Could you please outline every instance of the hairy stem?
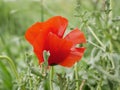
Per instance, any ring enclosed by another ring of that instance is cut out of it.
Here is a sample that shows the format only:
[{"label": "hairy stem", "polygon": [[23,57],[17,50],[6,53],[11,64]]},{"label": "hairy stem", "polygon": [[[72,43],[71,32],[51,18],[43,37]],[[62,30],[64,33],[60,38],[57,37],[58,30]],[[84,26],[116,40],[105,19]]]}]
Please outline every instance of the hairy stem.
[{"label": "hairy stem", "polygon": [[44,20],[44,9],[43,4],[43,0],[41,0],[41,22],[45,21]]},{"label": "hairy stem", "polygon": [[99,46],[91,41],[87,40],[89,43],[98,48],[104,51],[105,51],[105,49]]},{"label": "hairy stem", "polygon": [[52,84],[54,70],[52,69],[54,69],[53,66],[51,66],[50,71],[50,76],[49,80],[50,78],[49,82],[50,86],[50,90],[53,90],[53,82]]},{"label": "hairy stem", "polygon": [[85,80],[83,80],[80,86],[80,90],[83,90],[83,87],[85,83]]},{"label": "hairy stem", "polygon": [[88,26],[88,28],[91,33],[98,42],[103,48],[105,48],[104,44],[103,44],[93,31],[91,28],[91,27]]},{"label": "hairy stem", "polygon": [[[74,67],[75,71],[75,79],[78,80],[78,73],[77,62]],[[79,84],[77,80],[76,83],[76,90],[79,90]]]}]

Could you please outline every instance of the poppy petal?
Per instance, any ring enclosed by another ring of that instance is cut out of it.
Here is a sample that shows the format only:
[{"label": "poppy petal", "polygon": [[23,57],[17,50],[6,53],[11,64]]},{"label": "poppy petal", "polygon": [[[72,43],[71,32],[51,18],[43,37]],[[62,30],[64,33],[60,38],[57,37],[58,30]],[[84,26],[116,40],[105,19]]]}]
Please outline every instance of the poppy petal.
[{"label": "poppy petal", "polygon": [[77,63],[82,57],[85,50],[85,48],[73,48],[73,50],[71,50],[71,52],[67,58],[64,59],[66,60],[62,60],[64,61],[59,64],[65,67],[70,67],[74,65],[76,61]]},{"label": "poppy petal", "polygon": [[37,36],[39,35],[40,31],[44,31],[43,30],[48,32],[52,32],[56,34],[57,36],[62,37],[65,31],[68,24],[68,20],[63,17],[59,16],[55,16],[49,19],[45,22],[38,22],[34,24],[29,28],[28,29],[26,33],[25,34],[26,39],[27,39],[32,45],[34,41]]},{"label": "poppy petal", "polygon": [[48,60],[49,65],[55,65],[60,63],[61,61],[62,63],[62,59],[63,60],[69,55],[71,47],[73,46],[73,43],[64,39],[62,39],[58,37],[56,37],[58,36],[52,33],[49,33],[48,37],[49,37],[48,43],[47,47],[48,46],[50,52],[50,56]]},{"label": "poppy petal", "polygon": [[44,61],[43,56],[43,50],[45,50],[46,46],[45,48],[45,43],[48,44],[45,42],[47,38],[46,35],[47,32],[45,31],[41,31],[37,37],[34,41],[33,45],[34,51],[38,58],[40,63],[42,63]]},{"label": "poppy petal", "polygon": [[43,56],[43,50],[47,50],[46,49],[47,46],[44,45],[47,45],[47,41],[45,40],[47,40],[47,36],[49,32],[51,32],[55,34],[60,37],[62,37],[64,33],[68,23],[67,19],[64,18],[60,16],[56,16],[52,18],[51,18],[45,22],[42,23],[38,22],[31,26],[27,31],[25,35],[26,39],[33,45],[34,51],[38,58],[40,62],[40,63],[44,61]]},{"label": "poppy petal", "polygon": [[43,50],[39,51],[41,50],[38,50],[34,49],[34,53],[35,53],[38,59],[40,64],[43,62],[44,62],[43,54]]},{"label": "poppy petal", "polygon": [[68,24],[68,20],[66,18],[59,16],[55,16],[49,19],[45,22],[45,27],[50,30],[48,31],[51,32],[55,34],[59,37],[62,37],[65,31]]},{"label": "poppy petal", "polygon": [[35,39],[39,34],[39,33],[41,30],[43,23],[38,22],[34,24],[26,31],[25,36],[25,37],[32,45]]},{"label": "poppy petal", "polygon": [[77,28],[73,30],[64,38],[67,40],[71,41],[75,44],[85,43],[86,41],[85,37],[83,32],[82,32]]}]

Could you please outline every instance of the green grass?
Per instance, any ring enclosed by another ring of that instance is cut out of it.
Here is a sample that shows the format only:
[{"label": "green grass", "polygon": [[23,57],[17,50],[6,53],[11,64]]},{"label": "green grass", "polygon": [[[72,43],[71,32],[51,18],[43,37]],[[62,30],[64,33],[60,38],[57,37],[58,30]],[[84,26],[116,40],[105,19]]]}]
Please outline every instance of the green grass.
[{"label": "green grass", "polygon": [[[45,76],[38,64],[38,61],[32,50],[32,48],[28,42],[24,39],[24,34],[29,26],[36,22],[44,20],[44,21],[51,17],[56,15],[60,15],[65,17],[69,20],[69,24],[68,29],[71,30],[76,27],[80,28],[84,32],[88,42],[83,45],[87,48],[84,56],[78,64],[78,76],[79,80],[77,81],[80,87],[83,82],[83,90],[119,90],[120,88],[120,31],[120,11],[119,13],[120,7],[120,0],[112,0],[112,10],[103,2],[106,0],[43,0],[43,11],[41,11],[41,0],[18,0],[14,1],[6,0],[0,0],[0,56],[7,56],[11,58],[15,64],[15,66],[19,74],[19,79],[17,80],[8,62],[4,59],[0,59],[0,90],[35,90],[40,89],[49,90],[49,74],[48,70]],[[70,69],[59,66],[54,66],[54,73],[53,82],[54,90],[58,90],[60,87],[60,90],[75,90],[75,81],[76,83],[74,72],[74,68],[70,68]],[[112,16],[109,15],[112,13]]]}]

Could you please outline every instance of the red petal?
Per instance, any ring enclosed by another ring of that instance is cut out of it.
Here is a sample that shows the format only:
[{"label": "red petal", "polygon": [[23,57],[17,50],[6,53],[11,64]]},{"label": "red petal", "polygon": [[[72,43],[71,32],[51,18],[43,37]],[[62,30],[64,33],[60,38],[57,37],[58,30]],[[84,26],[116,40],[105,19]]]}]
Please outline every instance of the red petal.
[{"label": "red petal", "polygon": [[85,37],[83,32],[82,32],[77,28],[75,29],[68,34],[65,38],[65,39],[73,42],[74,44],[85,43],[86,41]]},{"label": "red petal", "polygon": [[73,46],[73,43],[64,39],[62,39],[58,37],[54,34],[53,33],[49,33],[48,38],[49,38],[48,43],[48,45],[47,45],[49,49],[50,53],[50,56],[48,60],[49,65],[59,64],[61,62],[69,55],[71,47]]},{"label": "red petal", "polygon": [[25,35],[26,39],[33,45],[35,54],[36,54],[39,59],[40,63],[44,61],[43,56],[43,50],[46,50],[47,44],[47,37],[49,32],[51,32],[55,34],[60,37],[62,37],[64,33],[68,23],[67,19],[64,18],[60,16],[56,16],[51,18],[45,22],[41,23],[40,22],[36,23],[30,27],[27,31]]},{"label": "red petal", "polygon": [[67,58],[64,59],[66,60],[62,60],[64,61],[59,64],[66,67],[70,67],[74,65],[76,61],[77,63],[82,57],[85,50],[85,48],[73,48],[73,50],[71,50],[71,52]]},{"label": "red petal", "polygon": [[60,16],[55,16],[49,19],[45,22],[45,27],[50,30],[48,31],[51,32],[55,34],[60,37],[62,37],[65,31],[68,24],[68,20]]},{"label": "red petal", "polygon": [[34,41],[38,35],[39,35],[40,31],[45,31],[49,33],[50,32],[52,32],[56,34],[57,36],[62,37],[65,31],[68,24],[68,23],[67,19],[64,18],[60,16],[56,16],[54,17],[53,17],[49,19],[45,22],[42,23],[38,22],[33,25],[29,28],[25,34],[26,39],[27,39],[32,45]]},{"label": "red petal", "polygon": [[[43,56],[43,50],[45,50],[46,46],[45,48],[45,44],[47,37],[46,38],[47,32],[45,31],[41,31],[37,37],[34,41],[33,45],[35,54],[36,54],[38,58],[40,63],[44,61]],[[47,43],[46,42],[46,44],[47,44]]]},{"label": "red petal", "polygon": [[40,63],[44,62],[43,54],[43,50],[39,51],[41,50],[36,51],[38,50],[34,50],[35,53],[39,60],[39,64]]},{"label": "red petal", "polygon": [[36,23],[29,28],[26,32],[25,35],[26,38],[32,45],[35,39],[39,34],[39,33],[41,30],[43,23],[38,22]]}]

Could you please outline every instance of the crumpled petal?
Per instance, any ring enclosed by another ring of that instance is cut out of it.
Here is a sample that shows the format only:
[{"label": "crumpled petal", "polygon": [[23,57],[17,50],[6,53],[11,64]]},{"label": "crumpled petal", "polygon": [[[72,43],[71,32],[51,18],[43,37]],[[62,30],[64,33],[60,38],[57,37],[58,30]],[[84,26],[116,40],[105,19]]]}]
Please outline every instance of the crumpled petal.
[{"label": "crumpled petal", "polygon": [[45,22],[45,26],[49,31],[50,32],[54,33],[55,34],[59,37],[63,37],[63,35],[65,31],[68,24],[68,20],[63,17],[59,16],[54,16],[56,17],[53,17],[49,19]]},{"label": "crumpled petal", "polygon": [[48,33],[51,32],[55,33],[57,36],[62,37],[65,31],[68,24],[68,23],[67,19],[64,18],[60,16],[56,16],[54,17],[53,17],[49,19],[45,22],[38,22],[34,24],[29,28],[28,29],[26,33],[25,34],[26,39],[27,39],[32,45],[34,41],[38,35],[39,35],[40,31],[47,31]]},{"label": "crumpled petal", "polygon": [[73,43],[64,39],[62,39],[58,37],[54,34],[53,33],[49,33],[48,37],[49,37],[48,43],[47,47],[48,46],[50,52],[50,56],[48,60],[48,64],[51,65],[55,65],[60,63],[61,62],[69,55],[71,47],[73,46]]},{"label": "crumpled petal", "polygon": [[82,32],[77,28],[73,30],[68,34],[67,35],[65,38],[67,40],[71,41],[75,44],[85,43],[86,41],[85,37],[83,32]]},{"label": "crumpled petal", "polygon": [[56,16],[54,17],[53,17],[44,22],[41,23],[39,22],[36,23],[29,28],[25,34],[26,39],[33,45],[34,51],[38,58],[39,58],[39,62],[43,62],[44,61],[43,56],[43,50],[45,50],[47,46],[46,47],[47,43],[47,37],[50,31],[51,32],[55,34],[59,37],[62,37],[65,31],[68,24],[68,23],[67,19],[64,18],[60,16]]},{"label": "crumpled petal", "polygon": [[82,58],[83,54],[84,54],[85,48],[81,47],[82,48],[73,48],[70,53],[70,54],[63,60],[64,61],[59,64],[65,67],[71,67]]}]

